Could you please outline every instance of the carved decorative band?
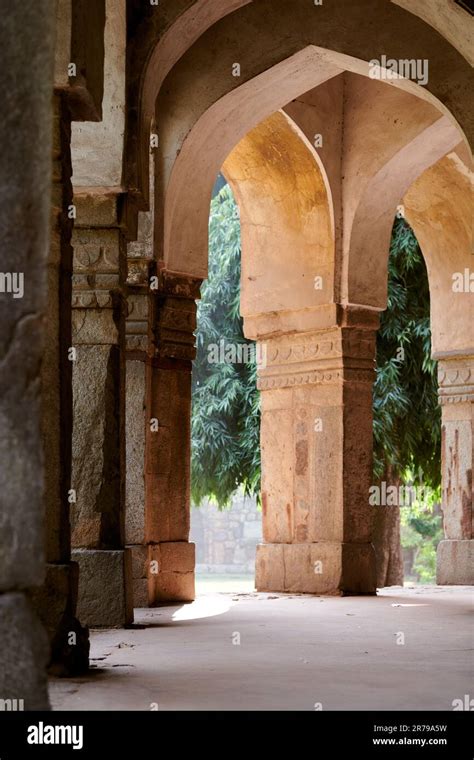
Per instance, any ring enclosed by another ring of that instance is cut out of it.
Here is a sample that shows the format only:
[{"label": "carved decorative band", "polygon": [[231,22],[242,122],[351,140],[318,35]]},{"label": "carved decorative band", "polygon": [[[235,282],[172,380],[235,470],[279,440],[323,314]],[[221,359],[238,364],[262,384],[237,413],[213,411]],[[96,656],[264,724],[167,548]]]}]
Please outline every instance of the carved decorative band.
[{"label": "carved decorative band", "polygon": [[144,287],[148,289],[149,281],[150,260],[141,258],[139,259],[132,259],[128,258],[127,263],[127,285],[137,287]]},{"label": "carved decorative band", "polygon": [[374,339],[360,336],[359,332],[353,331],[354,335],[343,335],[341,330],[332,338],[305,338],[304,342],[296,338],[267,342],[267,365],[286,365],[294,363],[311,362],[323,362],[329,359],[342,358],[347,359],[352,358],[366,360],[372,363],[374,355]]},{"label": "carved decorative band", "polygon": [[89,291],[91,290],[98,291],[96,290],[108,291],[114,289],[119,289],[120,286],[119,273],[74,273],[72,279],[72,286],[74,293],[83,290]]},{"label": "carved decorative band", "polygon": [[157,273],[159,282],[158,293],[168,296],[173,296],[177,298],[183,298],[197,301],[200,297],[200,287],[203,279],[199,279],[164,269],[159,269]]},{"label": "carved decorative band", "polygon": [[161,295],[155,300],[156,312],[153,334],[154,338],[154,356],[163,358],[191,360],[195,359],[195,339],[194,332],[196,328],[196,306],[194,300],[172,296],[165,296]]},{"label": "carved decorative band", "polygon": [[169,302],[160,309],[158,319],[158,330],[175,330],[179,332],[183,332],[193,334],[196,328],[196,314],[195,309],[183,309],[175,308],[175,304]]},{"label": "carved decorative band", "polygon": [[75,228],[72,235],[73,255],[73,266],[74,272],[114,273],[119,271],[122,254],[120,230],[107,228],[83,229]]},{"label": "carved decorative band", "polygon": [[474,403],[474,391],[470,390],[472,392],[464,394],[446,395],[439,395],[439,404],[444,405],[458,403],[467,403],[471,402]]},{"label": "carved decorative band", "polygon": [[263,389],[280,388],[310,384],[333,383],[352,381],[366,383],[372,383],[374,379],[375,332],[350,328],[336,328],[327,330],[303,334],[286,335],[263,342],[265,362],[259,369],[258,388]]},{"label": "carved decorative band", "polygon": [[258,390],[262,390],[292,387],[304,385],[332,384],[347,381],[366,383],[372,384],[374,377],[374,371],[365,369],[356,369],[338,368],[340,369],[317,370],[306,372],[299,372],[276,374],[260,374],[257,383]]},{"label": "carved decorative band", "polygon": [[438,366],[439,402],[441,404],[463,403],[474,402],[474,359],[459,359],[457,360],[440,362]]},{"label": "carved decorative band", "polygon": [[126,334],[125,338],[126,342],[126,350],[130,352],[133,351],[138,351],[146,353],[148,348],[148,336],[145,334]]},{"label": "carved decorative band", "polygon": [[72,293],[72,308],[83,309],[113,308],[114,304],[114,299],[112,294],[110,291],[102,290],[79,290]]},{"label": "carved decorative band", "polygon": [[130,321],[141,322],[147,322],[149,313],[149,299],[147,294],[138,294],[134,293],[127,296],[127,317]]},{"label": "carved decorative band", "polygon": [[155,349],[154,354],[155,358],[177,359],[189,361],[190,362],[194,360],[196,355],[196,350],[194,344],[186,343],[181,343],[177,340],[165,339]]}]

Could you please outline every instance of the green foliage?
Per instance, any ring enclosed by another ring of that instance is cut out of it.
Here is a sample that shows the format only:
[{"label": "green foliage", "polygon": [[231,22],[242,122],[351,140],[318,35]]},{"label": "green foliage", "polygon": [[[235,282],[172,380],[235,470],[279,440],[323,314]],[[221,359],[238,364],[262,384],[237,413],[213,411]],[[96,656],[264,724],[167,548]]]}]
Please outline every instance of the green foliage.
[{"label": "green foliage", "polygon": [[421,251],[412,230],[403,219],[396,219],[393,227],[388,268],[388,308],[381,316],[381,324],[377,340],[377,367],[374,388],[374,477],[381,480],[388,468],[401,476],[403,483],[413,483],[416,470],[419,484],[432,489],[431,497],[425,505],[415,504],[401,511],[401,543],[406,552],[413,555],[412,575],[415,580],[426,583],[435,581],[436,547],[442,536],[441,515],[435,512],[440,500],[440,451],[441,423],[437,395],[436,363],[431,360],[430,303],[427,273]]},{"label": "green foliage", "polygon": [[404,478],[408,467],[422,473],[424,483],[436,489],[440,481],[440,412],[437,399],[436,363],[431,360],[430,307],[428,280],[424,261],[416,239],[411,229],[403,219],[396,219],[392,234],[388,270],[388,308],[381,316],[381,324],[377,340],[377,367],[374,388],[374,477],[381,479],[389,466]]},{"label": "green foliage", "polygon": [[242,485],[245,493],[260,495],[260,464],[259,431],[260,422],[259,395],[256,386],[256,364],[209,363],[209,346],[224,341],[236,345],[250,343],[244,339],[240,314],[240,223],[237,207],[230,189],[226,184],[212,200],[209,227],[209,267],[208,278],[201,289],[202,297],[198,304],[197,325],[197,355],[193,369],[192,456],[192,499],[198,505],[206,496],[223,507],[229,504],[232,494]]},{"label": "green foliage", "polygon": [[402,546],[413,559],[410,573],[411,579],[424,583],[432,583],[436,576],[436,546],[443,537],[442,522],[442,516],[439,509],[440,495],[439,487],[424,504],[414,504],[409,508],[401,508],[401,540]]}]

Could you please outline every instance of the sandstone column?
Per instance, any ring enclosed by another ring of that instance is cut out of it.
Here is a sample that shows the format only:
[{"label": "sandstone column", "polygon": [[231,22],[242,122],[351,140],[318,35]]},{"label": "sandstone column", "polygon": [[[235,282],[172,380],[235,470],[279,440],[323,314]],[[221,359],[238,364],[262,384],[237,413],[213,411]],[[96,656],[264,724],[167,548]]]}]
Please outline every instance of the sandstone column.
[{"label": "sandstone column", "polygon": [[124,476],[125,456],[124,433],[125,400],[124,395],[124,361],[125,309],[123,291],[126,249],[120,225],[120,194],[99,189],[82,190],[75,195],[77,216],[73,238],[74,256],[73,296],[73,344],[75,351],[73,362],[73,450],[72,483],[76,498],[71,511],[73,557],[80,566],[78,613],[81,621],[93,626],[121,626],[132,621],[130,555],[124,548]]},{"label": "sandstone column", "polygon": [[258,590],[286,591],[333,594],[375,592],[375,555],[371,541],[373,513],[369,503],[369,489],[372,483],[372,386],[374,375],[375,344],[378,315],[374,312],[341,312],[337,325],[321,330],[264,338],[266,363],[259,371],[262,411],[261,431],[263,528],[264,543],[257,547],[256,584]]},{"label": "sandstone column", "polygon": [[71,487],[72,385],[72,363],[68,357],[72,342],[71,326],[72,228],[73,224],[72,201],[70,138],[71,121],[66,92],[57,92],[53,99],[53,175],[51,217],[51,233],[47,271],[48,295],[46,314],[46,336],[41,373],[42,391],[42,435],[45,454],[45,482],[44,486],[46,554],[46,582],[33,593],[33,601],[40,617],[48,632],[51,646],[50,670],[58,675],[76,675],[87,671],[89,647],[88,634],[75,617],[78,585],[78,565],[70,561],[71,552],[68,492]]},{"label": "sandstone column", "polygon": [[51,100],[53,84],[54,20],[50,3],[40,0],[36,2],[3,4],[0,28],[2,63],[0,70],[0,98],[4,107],[0,121],[0,252],[1,260],[0,325],[0,535],[0,700],[23,700],[23,704],[12,701],[13,709],[47,709],[46,669],[48,654],[47,637],[34,612],[28,597],[28,590],[44,582],[43,490],[45,481],[41,434],[41,388],[40,369],[45,338],[44,319],[47,297],[48,238],[51,171]]},{"label": "sandstone column", "polygon": [[[125,515],[125,543],[131,554],[132,564],[133,607],[148,607],[148,550],[145,533],[145,436],[146,386],[146,362],[148,354],[149,310],[149,257],[133,255],[128,258],[126,337],[126,492]],[[145,250],[137,251],[144,254]]]},{"label": "sandstone column", "polygon": [[439,543],[437,553],[437,584],[474,584],[473,499],[473,486],[474,392],[474,356],[459,356],[454,358],[442,359],[438,365],[439,399],[442,406],[442,504],[445,539]]},{"label": "sandstone column", "polygon": [[201,281],[161,269],[157,276],[158,288],[151,297],[152,307],[151,323],[153,327],[151,354],[147,363],[146,462],[146,504],[145,527],[148,550],[148,599],[150,604],[160,601],[191,601],[194,597],[194,544],[189,543],[190,515],[190,450],[191,382],[192,361],[195,355],[194,332],[196,325],[196,305]]}]

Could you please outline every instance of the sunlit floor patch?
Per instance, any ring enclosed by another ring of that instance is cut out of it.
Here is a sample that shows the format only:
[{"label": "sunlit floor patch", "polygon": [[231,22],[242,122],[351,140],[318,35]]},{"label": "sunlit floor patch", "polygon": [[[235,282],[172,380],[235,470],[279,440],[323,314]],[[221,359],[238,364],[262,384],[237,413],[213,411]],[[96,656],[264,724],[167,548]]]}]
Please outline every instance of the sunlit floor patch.
[{"label": "sunlit floor patch", "polygon": [[225,613],[232,607],[234,603],[230,597],[217,594],[209,594],[205,596],[198,596],[194,602],[184,605],[177,610],[172,616],[173,621],[193,620],[202,618],[213,617]]}]

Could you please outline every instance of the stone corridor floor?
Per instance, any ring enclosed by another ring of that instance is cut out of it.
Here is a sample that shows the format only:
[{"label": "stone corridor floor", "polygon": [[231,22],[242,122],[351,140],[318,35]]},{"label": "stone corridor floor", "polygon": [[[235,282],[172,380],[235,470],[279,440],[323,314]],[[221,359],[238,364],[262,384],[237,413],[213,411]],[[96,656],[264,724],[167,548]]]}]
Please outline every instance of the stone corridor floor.
[{"label": "stone corridor floor", "polygon": [[136,610],[136,622],[131,629],[91,631],[91,672],[87,677],[51,680],[50,701],[55,710],[313,710],[319,702],[323,710],[452,710],[452,701],[472,692],[474,638],[472,620],[473,587],[433,587],[397,588],[382,589],[376,597],[317,597],[290,594],[242,593],[203,593],[191,604]]}]

